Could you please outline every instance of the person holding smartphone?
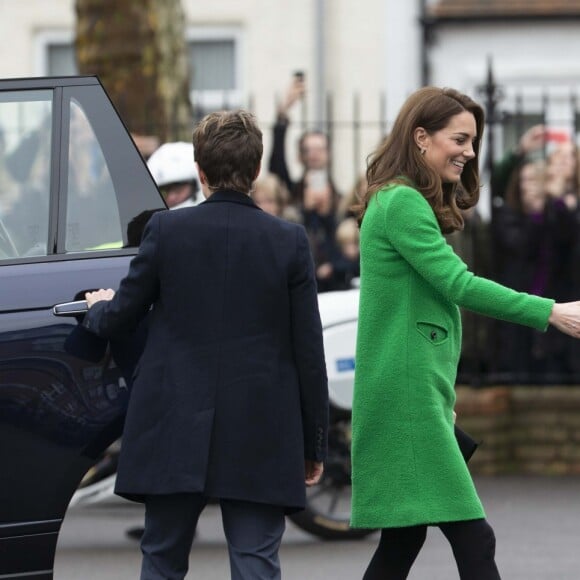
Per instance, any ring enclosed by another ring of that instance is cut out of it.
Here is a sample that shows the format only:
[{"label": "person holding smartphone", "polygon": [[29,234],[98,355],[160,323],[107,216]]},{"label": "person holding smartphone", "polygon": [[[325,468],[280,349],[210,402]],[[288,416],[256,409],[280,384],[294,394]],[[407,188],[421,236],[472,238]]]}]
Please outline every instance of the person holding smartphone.
[{"label": "person holding smartphone", "polygon": [[308,130],[303,132],[298,141],[298,158],[302,168],[302,176],[297,180],[292,179],[288,169],[286,155],[286,136],[288,127],[290,123],[290,112],[299,101],[303,101],[306,91],[305,75],[303,71],[296,71],[293,76],[292,80],[283,98],[278,105],[276,121],[274,126],[273,145],[269,162],[269,170],[280,177],[291,192],[293,201],[302,202],[305,184],[305,174],[311,171],[319,172],[319,178],[323,177],[323,183],[316,182],[318,187],[329,183],[334,194],[338,194],[338,190],[334,187],[329,176],[329,171],[331,159],[328,136],[324,132],[317,130]]},{"label": "person holding smartphone", "polygon": [[300,137],[298,143],[298,156],[302,169],[302,176],[296,181],[291,178],[286,161],[286,135],[290,120],[290,112],[297,102],[304,98],[306,88],[304,72],[296,71],[283,99],[279,104],[273,137],[273,146],[269,162],[269,170],[280,177],[290,191],[291,201],[297,208],[308,234],[315,262],[318,288],[321,292],[335,289],[334,270],[333,264],[339,254],[335,239],[337,223],[336,212],[341,195],[330,177],[331,155],[328,136],[324,132],[316,130],[305,131]]}]

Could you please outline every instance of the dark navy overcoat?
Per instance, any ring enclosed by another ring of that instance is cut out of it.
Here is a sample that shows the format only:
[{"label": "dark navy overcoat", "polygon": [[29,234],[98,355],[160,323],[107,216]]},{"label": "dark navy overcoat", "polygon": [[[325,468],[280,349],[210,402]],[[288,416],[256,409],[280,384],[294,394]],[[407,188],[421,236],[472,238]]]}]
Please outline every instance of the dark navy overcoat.
[{"label": "dark navy overcoat", "polygon": [[95,303],[83,321],[84,327],[105,338],[114,338],[132,331],[147,314],[150,327],[144,351],[135,371],[123,436],[116,491],[129,499],[142,500],[144,495],[201,492],[211,497],[232,498],[284,506],[289,511],[305,507],[304,460],[324,460],[327,446],[328,396],[322,334],[312,259],[304,227],[275,218],[258,208],[247,195],[233,191],[218,191],[200,206],[156,213],[146,227],[140,248],[112,301]]}]

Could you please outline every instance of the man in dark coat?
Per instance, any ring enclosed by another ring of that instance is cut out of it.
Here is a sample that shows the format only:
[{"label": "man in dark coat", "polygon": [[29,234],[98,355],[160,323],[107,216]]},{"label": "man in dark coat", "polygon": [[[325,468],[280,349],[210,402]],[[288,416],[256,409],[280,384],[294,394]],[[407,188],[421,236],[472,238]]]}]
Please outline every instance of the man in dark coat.
[{"label": "man in dark coat", "polygon": [[261,166],[262,136],[251,115],[241,111],[208,114],[194,130],[193,144],[202,188],[207,201],[196,207],[154,214],[146,226],[139,252],[117,291],[103,290],[86,295],[90,308],[83,325],[103,338],[116,337],[133,329],[148,313],[149,329],[145,349],[134,375],[117,478],[117,494],[146,503],[145,529],[141,544],[143,555],[141,580],[184,578],[196,523],[209,498],[219,498],[228,543],[232,579],[280,579],[278,551],[284,529],[284,513],[305,508],[305,486],[317,483],[321,476],[327,445],[328,401],[326,369],[312,258],[304,227],[275,218],[257,207],[248,194]]}]

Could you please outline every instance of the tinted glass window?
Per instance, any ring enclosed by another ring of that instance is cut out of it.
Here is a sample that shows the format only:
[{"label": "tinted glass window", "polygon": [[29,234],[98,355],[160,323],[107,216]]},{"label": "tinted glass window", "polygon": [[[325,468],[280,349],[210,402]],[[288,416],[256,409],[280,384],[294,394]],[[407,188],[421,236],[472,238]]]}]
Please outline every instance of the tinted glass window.
[{"label": "tinted glass window", "polygon": [[[66,183],[61,184],[59,215],[58,252],[75,253],[82,252],[109,251],[138,245],[143,227],[153,212],[166,207],[140,155],[108,98],[100,86],[75,86],[64,88],[65,143],[63,151],[66,169]],[[65,221],[65,228],[59,227]]]},{"label": "tinted glass window", "polygon": [[0,259],[17,258],[38,255],[46,255],[47,250],[50,185],[52,119],[52,91],[12,91],[0,94]]},{"label": "tinted glass window", "polygon": [[123,239],[116,191],[102,150],[90,122],[82,108],[73,98],[70,102],[70,117],[69,132],[66,227],[65,250],[69,252],[119,248],[123,246]]}]

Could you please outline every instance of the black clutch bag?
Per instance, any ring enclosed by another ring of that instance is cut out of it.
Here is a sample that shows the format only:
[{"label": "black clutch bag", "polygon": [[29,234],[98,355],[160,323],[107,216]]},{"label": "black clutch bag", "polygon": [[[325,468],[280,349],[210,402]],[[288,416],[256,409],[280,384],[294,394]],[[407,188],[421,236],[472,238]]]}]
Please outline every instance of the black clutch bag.
[{"label": "black clutch bag", "polygon": [[473,439],[471,436],[456,425],[455,424],[454,429],[456,438],[461,452],[466,462],[467,463],[474,453],[480,444],[480,443]]}]

